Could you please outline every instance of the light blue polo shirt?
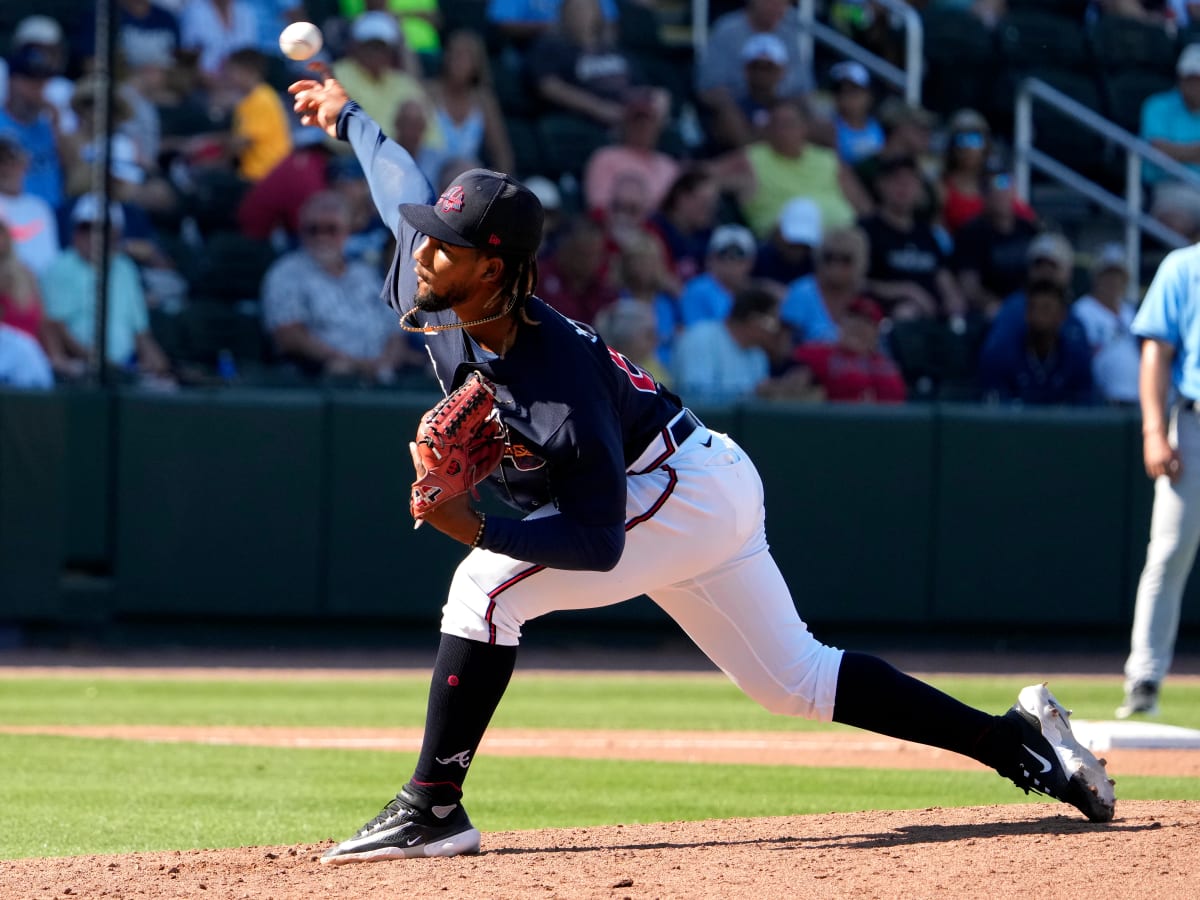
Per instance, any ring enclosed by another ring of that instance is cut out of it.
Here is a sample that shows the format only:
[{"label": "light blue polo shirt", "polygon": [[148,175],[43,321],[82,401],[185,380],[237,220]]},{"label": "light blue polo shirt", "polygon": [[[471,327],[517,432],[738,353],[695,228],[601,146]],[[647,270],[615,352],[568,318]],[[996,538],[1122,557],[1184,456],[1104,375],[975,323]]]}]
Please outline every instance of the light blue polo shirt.
[{"label": "light blue polo shirt", "polygon": [[[73,249],[67,249],[54,260],[43,275],[41,283],[46,317],[62,322],[73,337],[89,349],[94,341],[96,269]],[[149,329],[149,320],[139,273],[133,261],[123,254],[115,254],[111,259],[109,273],[109,302],[106,338],[108,361],[119,366],[131,365],[136,359],[136,337]]]},{"label": "light blue polo shirt", "polygon": [[1175,388],[1188,399],[1200,399],[1200,245],[1192,245],[1170,252],[1159,266],[1132,326],[1132,332],[1139,337],[1160,340],[1175,347],[1172,377]]},{"label": "light blue polo shirt", "polygon": [[[1157,139],[1178,143],[1191,143],[1200,141],[1200,111],[1190,111],[1184,102],[1178,88],[1151,96],[1144,101],[1141,112],[1141,137],[1148,141]],[[1144,168],[1144,180],[1148,183],[1157,183],[1167,177],[1159,167],[1148,164]],[[1186,163],[1186,167],[1200,175],[1200,164]]]}]

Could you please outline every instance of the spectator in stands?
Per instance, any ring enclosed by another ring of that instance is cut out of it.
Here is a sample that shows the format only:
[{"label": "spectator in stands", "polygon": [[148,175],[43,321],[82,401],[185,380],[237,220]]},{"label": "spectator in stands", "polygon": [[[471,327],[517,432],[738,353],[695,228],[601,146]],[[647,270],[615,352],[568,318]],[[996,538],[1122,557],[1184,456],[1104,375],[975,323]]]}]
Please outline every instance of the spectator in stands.
[{"label": "spectator in stands", "polygon": [[[951,235],[955,235],[964,224],[980,214],[984,207],[984,186],[991,155],[991,130],[983,116],[973,110],[961,110],[952,117],[948,134],[942,176],[943,199],[942,216],[944,226]],[[1033,221],[1033,210],[1015,199],[1017,216]]]},{"label": "spectator in stands", "polygon": [[119,34],[118,42],[125,65],[134,68],[149,64],[159,65],[168,64],[173,61],[181,45],[181,31],[179,21],[175,14],[150,0],[119,0],[118,22]]},{"label": "spectator in stands", "polygon": [[[1149,97],[1144,101],[1141,112],[1140,136],[1168,156],[1200,175],[1200,42],[1184,48],[1176,64],[1178,82],[1175,88]],[[1147,164],[1144,169],[1144,180],[1154,188],[1151,215],[1190,240],[1200,233],[1200,191],[1169,176],[1160,168]]]},{"label": "spectator in stands", "polygon": [[776,282],[782,285],[787,285],[813,271],[815,250],[820,243],[822,235],[821,212],[815,202],[806,197],[794,197],[783,207],[777,224],[766,241],[760,244],[756,257],[752,277]]},{"label": "spectator in stands", "polygon": [[428,142],[431,146],[442,147],[442,142],[431,100],[418,78],[400,68],[398,55],[401,48],[402,36],[395,18],[386,12],[370,11],[362,14],[351,24],[349,53],[334,64],[333,69],[336,78],[367,114],[383,126],[394,122],[399,108],[407,100],[417,100],[423,104],[429,124]]},{"label": "spectator in stands", "polygon": [[24,389],[50,389],[54,382],[51,366],[40,345],[26,333],[0,322],[0,386]]},{"label": "spectator in stands", "polygon": [[267,240],[279,230],[290,240],[299,234],[299,211],[309,197],[327,188],[330,183],[329,170],[334,157],[334,148],[319,129],[305,128],[296,133],[293,151],[264,177],[252,186],[243,197],[237,209],[237,221],[242,234],[256,240]]},{"label": "spectator in stands", "polygon": [[825,233],[817,255],[815,272],[790,283],[781,308],[781,318],[792,334],[794,343],[834,343],[839,339],[841,325],[851,302],[865,296],[869,249],[866,235],[859,228],[844,228]]},{"label": "spectator in stands", "polygon": [[881,200],[878,212],[861,220],[860,224],[867,236],[870,248],[867,291],[892,318],[907,319],[943,315],[953,318],[962,317],[966,311],[966,305],[957,281],[949,266],[949,258],[931,225],[916,218],[916,208],[920,198],[921,184],[915,158],[902,156],[884,159],[879,166],[877,185]]},{"label": "spectator in stands", "polygon": [[[365,11],[385,11],[396,17],[400,25],[405,46],[422,60],[435,61],[439,57],[442,47],[439,32],[444,22],[436,0],[340,0],[338,6],[342,17],[351,21]],[[290,0],[278,0],[286,3]]]},{"label": "spectator in stands", "polygon": [[656,239],[647,226],[647,219],[653,208],[649,202],[649,190],[644,179],[640,174],[631,171],[620,174],[614,182],[607,208],[592,211],[591,215],[605,225],[610,254],[614,254],[627,245]]},{"label": "spectator in stands", "polygon": [[301,248],[278,259],[271,265],[262,282],[262,310],[264,323],[281,355],[309,374],[356,377],[369,382],[388,382],[397,370],[422,359],[399,327],[396,317],[379,298],[381,285],[379,273],[365,264],[346,261],[344,252],[350,224],[345,202],[336,193],[324,191],[311,196],[300,211]]},{"label": "spectator in stands", "polygon": [[650,306],[631,298],[621,298],[597,312],[594,323],[597,331],[610,349],[618,352],[637,368],[649,373],[659,383],[669,387],[671,383],[670,373],[664,361],[657,352],[658,338],[655,310]]},{"label": "spectator in stands", "polygon": [[[1070,242],[1061,234],[1046,232],[1040,234],[1030,243],[1027,255],[1027,265],[1025,282],[1020,289],[1005,298],[990,327],[986,343],[1007,342],[1013,334],[1023,330],[1026,316],[1026,298],[1025,285],[1037,281],[1048,280],[1059,285],[1066,293],[1072,283],[1075,261],[1075,252]],[[1069,314],[1064,324],[1064,328],[1075,333],[1074,338],[1081,342],[1085,340],[1080,323],[1074,316]]]},{"label": "spectator in stands", "polygon": [[29,163],[25,178],[25,190],[43,199],[52,207],[58,207],[64,199],[63,176],[58,151],[60,136],[55,109],[45,98],[44,91],[48,79],[56,73],[48,53],[33,44],[18,49],[8,60],[9,83],[7,100],[0,112],[0,135],[13,137],[27,151]]},{"label": "spectator in stands", "polygon": [[446,42],[439,77],[429,84],[429,93],[434,106],[436,121],[444,142],[444,151],[448,157],[482,158],[495,170],[511,173],[514,169],[514,156],[506,125],[492,85],[486,49],[480,35],[468,30],[459,30],[450,35]]},{"label": "spectator in stands", "polygon": [[[31,15],[19,20],[11,36],[10,53],[16,56],[27,49],[34,51],[45,61],[50,72],[42,87],[42,97],[60,133],[68,134],[75,129],[75,117],[69,105],[73,90],[73,83],[65,74],[68,63],[68,48],[64,38],[63,28],[57,20],[46,15]],[[0,107],[7,101],[9,77],[7,60],[0,59]]]},{"label": "spectator in stands", "polygon": [[[75,84],[71,102],[72,109],[77,118],[78,126],[72,134],[60,137],[60,155],[64,172],[64,188],[67,196],[73,199],[89,191],[92,186],[95,161],[102,145],[96,115],[103,83],[99,76],[85,76]],[[119,160],[122,180],[141,184],[145,179],[145,173],[136,157],[136,147],[128,137],[119,131],[112,141],[112,156],[115,168]],[[112,111],[114,124],[119,130],[130,117],[131,111],[123,99],[117,94]]]},{"label": "spectator in stands", "polygon": [[577,216],[565,225],[551,256],[540,264],[538,295],[565,316],[590,324],[598,311],[616,300],[616,291],[610,280],[604,228],[599,222],[584,216]]},{"label": "spectator in stands", "polygon": [[915,214],[920,220],[932,222],[940,217],[940,200],[937,178],[930,178],[930,171],[940,169],[940,162],[932,156],[932,131],[935,121],[933,114],[922,108],[911,106],[898,98],[889,98],[880,105],[879,120],[884,133],[884,143],[876,153],[859,161],[853,168],[860,183],[868,193],[873,204],[879,204],[880,198],[875,186],[880,162],[887,157],[909,156],[917,159],[922,185],[921,196]]},{"label": "spectator in stands", "polygon": [[633,83],[633,76],[629,60],[610,38],[597,0],[562,0],[558,27],[542,36],[530,51],[528,65],[538,93],[551,110],[567,113],[604,126],[617,126],[624,113],[624,101]]},{"label": "spectator in stands", "polygon": [[1101,248],[1093,261],[1090,292],[1075,300],[1072,313],[1081,322],[1092,354],[1092,373],[1096,388],[1101,398],[1111,403],[1135,405],[1139,402],[1139,389],[1140,344],[1131,330],[1137,307],[1129,298],[1130,276],[1124,248],[1118,244],[1108,244]]},{"label": "spectator in stands", "polygon": [[[564,0],[489,0],[486,13],[489,24],[501,37],[521,44],[529,42],[554,30],[559,21]],[[599,9],[607,31],[612,34],[618,17],[617,0],[600,0]]]},{"label": "spectator in stands", "polygon": [[736,192],[744,218],[756,235],[764,239],[775,225],[784,206],[791,197],[802,196],[812,199],[820,209],[823,226],[831,228],[853,223],[857,210],[868,210],[871,205],[868,196],[850,169],[838,160],[835,152],[809,142],[809,114],[803,102],[782,99],[772,107],[764,140],[727,155],[716,164],[716,170]]},{"label": "spectator in stands", "polygon": [[[350,233],[343,251],[347,262],[364,262],[378,272],[381,278],[386,276],[394,236],[379,217],[363,170],[354,154],[345,154],[332,159],[328,169],[329,187],[341,197],[347,208]],[[436,189],[441,193],[449,184],[445,182]],[[464,168],[478,167],[474,163]]]},{"label": "spectator in stands", "polygon": [[225,80],[238,98],[234,107],[231,149],[238,159],[237,171],[240,177],[249,182],[260,181],[291,152],[291,135],[289,119],[278,94],[265,80],[266,59],[257,49],[241,48],[228,55],[225,64]]},{"label": "spectator in stands", "polygon": [[807,93],[814,84],[811,70],[800,57],[799,46],[800,28],[798,14],[785,0],[748,0],[744,8],[723,15],[713,25],[707,45],[695,67],[696,91],[709,119],[717,129],[713,136],[720,136],[721,126],[716,123],[738,122],[742,115],[737,108],[739,98],[748,97],[744,51],[751,36],[769,33],[780,40],[787,54],[785,73],[777,88],[779,97],[796,97]]},{"label": "spectator in stands", "polygon": [[860,403],[903,403],[907,392],[903,378],[897,366],[880,348],[880,327],[883,317],[882,310],[875,302],[865,297],[856,297],[847,305],[836,343],[805,343],[797,347],[793,355],[794,361],[809,370],[829,401]]},{"label": "spectator in stands", "polygon": [[741,147],[762,138],[769,116],[770,106],[783,96],[783,88],[787,74],[788,53],[783,41],[773,33],[756,33],[748,37],[740,52],[744,73],[742,86],[731,97],[732,102],[719,102],[705,109],[705,129],[714,145],[722,149]]},{"label": "spectator in stands", "polygon": [[625,98],[620,130],[620,142],[600,148],[593,153],[585,166],[583,183],[585,200],[589,210],[605,210],[611,205],[616,180],[623,174],[631,173],[639,177],[646,191],[644,201],[650,210],[657,208],[679,173],[679,163],[672,157],[656,150],[669,112],[670,98],[664,90],[651,88],[635,88]]},{"label": "spectator in stands", "polygon": [[790,340],[779,319],[779,299],[775,292],[756,286],[748,286],[738,291],[727,313],[721,318],[700,320],[688,326],[677,340],[672,364],[676,389],[694,403],[729,403],[758,396],[763,398],[818,399],[823,395],[813,391],[811,374],[803,368],[795,368],[778,377],[771,377],[772,366],[790,357]]},{"label": "spectator in stands", "polygon": [[425,103],[416,99],[409,99],[402,102],[397,109],[392,128],[392,138],[411,155],[426,178],[435,188],[439,188],[441,180],[441,168],[445,160],[445,155],[441,149],[432,145],[430,139],[430,124]]},{"label": "spectator in stands", "polygon": [[955,240],[954,267],[969,309],[990,319],[994,317],[1004,299],[1022,287],[1025,281],[1029,248],[1038,231],[1031,221],[1019,215],[1012,175],[1007,172],[993,172],[985,181],[984,208],[982,213],[961,227]]},{"label": "spectator in stands", "polygon": [[669,189],[658,211],[650,216],[649,226],[657,235],[666,249],[668,267],[681,283],[702,271],[709,241],[716,218],[719,194],[716,180],[703,169],[694,168],[683,171]]},{"label": "spectator in stands", "polygon": [[666,266],[662,247],[659,241],[650,239],[630,243],[622,247],[618,261],[619,301],[636,302],[652,312],[654,324],[653,329],[656,336],[654,347],[655,357],[661,364],[670,365],[674,341],[682,326],[682,318],[677,298],[674,293],[676,285]]},{"label": "spectator in stands", "polygon": [[1009,334],[1003,342],[987,342],[980,359],[979,380],[985,397],[992,401],[1015,402],[1032,405],[1090,404],[1094,396],[1090,354],[1087,344],[1063,329],[1068,313],[1067,294],[1060,284],[1049,280],[1035,280],[1028,285],[1024,327]]},{"label": "spectator in stands", "polygon": [[129,110],[129,116],[119,127],[119,133],[126,135],[133,141],[138,161],[151,175],[159,173],[159,159],[162,142],[162,125],[159,104],[164,101],[165,86],[168,70],[172,64],[171,57],[165,55],[157,60],[149,56],[148,51],[139,55],[140,63],[126,67],[125,73],[117,88],[117,95]]},{"label": "spectator in stands", "polygon": [[524,184],[537,197],[543,208],[543,220],[542,241],[538,253],[539,259],[549,256],[555,248],[565,222],[562,195],[557,185],[545,176],[535,175],[525,180]]},{"label": "spectator in stands", "polygon": [[[48,325],[43,333],[51,360],[59,372],[81,375],[91,357],[94,339],[96,254],[93,231],[102,218],[102,205],[93,194],[85,194],[76,201],[71,216],[71,244],[51,264],[40,280]],[[159,377],[170,376],[170,363],[150,331],[147,308],[137,267],[127,255],[115,251],[109,261],[109,288],[106,359],[108,364],[144,375]],[[120,206],[113,203],[110,207],[111,243],[116,247],[124,222]]]},{"label": "spectator in stands", "polygon": [[680,299],[680,308],[683,324],[689,326],[704,320],[723,320],[729,313],[737,293],[749,286],[757,249],[753,234],[741,225],[727,224],[715,229],[709,242],[705,262],[705,271],[685,282]]},{"label": "spectator in stands", "polygon": [[180,49],[197,54],[200,73],[206,83],[218,88],[225,60],[234,50],[257,46],[259,28],[257,16],[252,6],[244,0],[191,0],[182,8],[180,22]]},{"label": "spectator in stands", "polygon": [[0,322],[25,333],[32,338],[40,342],[44,323],[44,312],[36,277],[20,258],[9,226],[0,218]]},{"label": "spectator in stands", "polygon": [[835,109],[834,113],[835,147],[840,159],[852,167],[875,154],[883,147],[885,139],[883,128],[873,114],[874,97],[872,93],[869,73],[861,63],[854,61],[844,61],[833,66],[830,71],[833,87]]},{"label": "spectator in stands", "polygon": [[0,219],[8,228],[18,258],[36,275],[40,275],[59,253],[58,227],[54,212],[44,199],[25,190],[25,178],[29,160],[26,152],[15,138],[0,135]]}]

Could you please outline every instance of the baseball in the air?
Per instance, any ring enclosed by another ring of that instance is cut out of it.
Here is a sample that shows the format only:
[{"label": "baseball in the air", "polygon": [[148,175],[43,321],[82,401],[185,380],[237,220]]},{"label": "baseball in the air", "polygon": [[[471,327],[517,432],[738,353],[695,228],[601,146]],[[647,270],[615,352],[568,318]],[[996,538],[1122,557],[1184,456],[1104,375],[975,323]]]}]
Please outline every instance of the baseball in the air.
[{"label": "baseball in the air", "polygon": [[320,51],[323,45],[323,37],[319,28],[314,24],[307,22],[296,22],[287,26],[281,33],[279,39],[280,48],[283,54],[292,60],[301,61],[310,59]]}]

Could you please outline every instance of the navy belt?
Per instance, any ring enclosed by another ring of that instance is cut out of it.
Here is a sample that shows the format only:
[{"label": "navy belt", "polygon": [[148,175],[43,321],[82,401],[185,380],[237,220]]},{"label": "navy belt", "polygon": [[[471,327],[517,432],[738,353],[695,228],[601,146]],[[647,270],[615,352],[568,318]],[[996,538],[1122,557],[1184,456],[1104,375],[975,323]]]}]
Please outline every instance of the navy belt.
[{"label": "navy belt", "polygon": [[1186,411],[1195,411],[1197,408],[1197,401],[1188,398],[1184,398],[1180,408]]}]

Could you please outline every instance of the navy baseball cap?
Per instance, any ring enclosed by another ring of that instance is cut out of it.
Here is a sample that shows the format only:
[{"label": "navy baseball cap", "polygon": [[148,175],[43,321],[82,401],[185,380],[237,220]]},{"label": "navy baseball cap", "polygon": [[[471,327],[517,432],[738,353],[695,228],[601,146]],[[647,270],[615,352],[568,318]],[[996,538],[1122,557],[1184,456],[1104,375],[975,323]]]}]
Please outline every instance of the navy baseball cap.
[{"label": "navy baseball cap", "polygon": [[540,248],[544,214],[542,205],[534,193],[507,174],[476,168],[460,174],[433,204],[401,204],[400,213],[408,223],[425,235],[451,245],[474,248],[500,254],[531,254]]}]

